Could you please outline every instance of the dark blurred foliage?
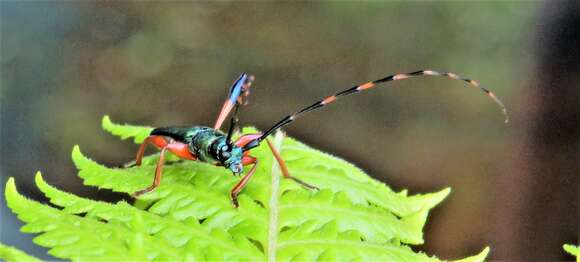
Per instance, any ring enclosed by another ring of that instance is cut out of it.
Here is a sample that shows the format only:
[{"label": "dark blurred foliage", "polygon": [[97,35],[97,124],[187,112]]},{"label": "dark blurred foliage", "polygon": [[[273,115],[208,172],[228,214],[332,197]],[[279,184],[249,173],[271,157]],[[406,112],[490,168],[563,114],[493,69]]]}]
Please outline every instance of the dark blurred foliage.
[{"label": "dark blurred foliage", "polygon": [[[499,193],[494,200],[506,204],[496,207],[496,225],[494,238],[497,242],[497,257],[515,257],[529,261],[553,261],[562,257],[561,243],[579,243],[580,236],[580,86],[580,3],[576,1],[562,1],[555,5],[546,5],[537,24],[534,45],[537,61],[528,79],[529,92],[523,95],[521,104],[522,116],[516,124],[518,134],[512,142],[510,170],[498,179]],[[522,221],[514,224],[515,219]]]},{"label": "dark blurred foliage", "polygon": [[[509,108],[518,108],[517,103],[529,103],[521,98],[532,68],[535,13],[540,4],[532,2],[366,2],[359,4],[351,2],[294,3],[240,2],[11,2],[2,1],[1,6],[2,117],[1,122],[2,177],[14,176],[25,195],[42,199],[33,185],[33,173],[40,169],[51,184],[75,193],[96,198],[114,200],[123,196],[82,186],[69,157],[73,144],[80,144],[84,152],[101,162],[114,166],[130,161],[138,147],[128,142],[122,142],[100,130],[100,119],[108,113],[114,121],[154,126],[212,124],[231,83],[241,71],[256,75],[249,106],[242,108],[242,124],[267,128],[285,114],[341,89],[392,73],[427,68],[452,71],[476,79],[497,93]],[[300,119],[286,129],[289,134],[313,146],[351,161],[396,190],[407,188],[413,193],[428,192],[451,186],[454,192],[432,215],[427,227],[426,245],[416,248],[444,258],[455,258],[475,253],[487,245],[496,245],[493,212],[502,205],[493,196],[499,194],[498,181],[510,171],[514,139],[522,125],[504,125],[501,114],[486,96],[462,83],[445,79],[426,78],[398,82],[348,99]],[[2,242],[26,248],[31,242],[23,235],[15,232],[16,219],[3,208],[2,221]],[[511,114],[517,124],[521,109]],[[522,217],[514,217],[513,224],[522,223]],[[549,218],[552,223],[559,223],[558,216]],[[506,252],[504,259],[517,258]]]}]

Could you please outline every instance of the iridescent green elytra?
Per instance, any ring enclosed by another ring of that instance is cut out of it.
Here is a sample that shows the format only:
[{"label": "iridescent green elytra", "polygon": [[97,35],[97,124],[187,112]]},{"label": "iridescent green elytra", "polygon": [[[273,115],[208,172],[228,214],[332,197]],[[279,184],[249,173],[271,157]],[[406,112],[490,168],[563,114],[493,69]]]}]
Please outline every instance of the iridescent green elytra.
[{"label": "iridescent green elytra", "polygon": [[221,165],[231,170],[235,175],[239,175],[243,170],[242,160],[243,154],[242,149],[234,144],[228,146],[227,139],[227,134],[209,127],[201,126],[194,126],[192,127],[167,127],[157,128],[152,131],[150,135],[157,135],[169,137],[176,141],[187,144],[190,152],[197,157],[200,161],[216,165]]}]

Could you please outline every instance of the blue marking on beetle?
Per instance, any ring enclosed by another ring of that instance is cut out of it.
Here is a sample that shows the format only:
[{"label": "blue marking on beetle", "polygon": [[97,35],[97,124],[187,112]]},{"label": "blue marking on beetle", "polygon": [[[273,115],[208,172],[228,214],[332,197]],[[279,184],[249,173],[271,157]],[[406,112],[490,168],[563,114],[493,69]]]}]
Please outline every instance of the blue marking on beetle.
[{"label": "blue marking on beetle", "polygon": [[246,83],[248,76],[246,73],[242,73],[239,78],[235,81],[230,90],[230,95],[229,100],[232,104],[236,103],[236,101],[240,95],[241,94],[243,85]]}]

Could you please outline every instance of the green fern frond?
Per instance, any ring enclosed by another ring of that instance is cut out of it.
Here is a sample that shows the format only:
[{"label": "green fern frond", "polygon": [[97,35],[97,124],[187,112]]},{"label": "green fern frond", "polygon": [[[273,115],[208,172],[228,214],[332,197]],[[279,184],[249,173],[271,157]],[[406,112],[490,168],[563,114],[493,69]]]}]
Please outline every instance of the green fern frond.
[{"label": "green fern frond", "polygon": [[563,247],[564,250],[570,254],[576,257],[576,261],[580,261],[580,247],[569,244],[564,244]]},{"label": "green fern frond", "polygon": [[0,259],[4,261],[11,262],[40,262],[41,260],[32,256],[31,256],[20,250],[13,247],[0,244]]},{"label": "green fern frond", "polygon": [[[277,165],[267,147],[262,146],[252,150],[252,155],[260,160],[257,172],[239,197],[240,209],[233,208],[229,198],[229,192],[239,179],[223,168],[191,161],[169,163],[165,166],[161,185],[156,190],[141,197],[132,205],[123,201],[114,204],[86,199],[59,190],[47,184],[38,172],[36,179],[37,185],[53,204],[63,209],[50,207],[25,198],[16,191],[14,181],[10,179],[6,188],[6,198],[11,209],[27,224],[22,231],[42,234],[34,240],[38,244],[50,248],[50,255],[75,260],[90,260],[110,258],[132,260],[224,260],[243,261],[360,260],[411,261],[439,261],[434,257],[414,252],[410,246],[423,243],[423,230],[429,211],[450,193],[449,189],[429,194],[408,196],[406,191],[395,192],[385,185],[371,178],[359,169],[343,160],[311,148],[279,133],[274,139],[274,144],[281,152],[292,174],[321,188],[318,192],[308,191],[293,182],[282,178]],[[146,157],[141,166],[129,168],[110,168],[87,158],[76,145],[72,153],[73,160],[85,185],[109,189],[118,192],[132,193],[151,184],[158,154]],[[124,139],[131,138],[138,144],[147,137],[152,128],[114,124],[106,115],[102,121],[104,129]],[[488,252],[487,248],[479,254],[464,261],[483,261]],[[247,127],[244,132],[256,132]]]},{"label": "green fern frond", "polygon": [[105,115],[102,120],[102,125],[103,129],[109,132],[114,135],[118,136],[124,140],[128,138],[134,138],[134,142],[139,144],[143,142],[149,135],[149,134],[153,128],[151,127],[141,127],[133,126],[126,124],[125,125],[115,124],[110,120],[109,116]]}]

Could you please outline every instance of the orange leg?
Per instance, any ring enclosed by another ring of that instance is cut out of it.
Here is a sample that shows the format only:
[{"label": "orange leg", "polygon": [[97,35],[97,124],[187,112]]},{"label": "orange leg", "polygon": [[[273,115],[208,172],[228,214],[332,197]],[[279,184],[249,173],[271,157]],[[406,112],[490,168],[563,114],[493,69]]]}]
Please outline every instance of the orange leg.
[{"label": "orange leg", "polygon": [[216,121],[214,125],[214,129],[219,130],[226,118],[233,108],[242,105],[246,105],[248,102],[248,97],[250,93],[250,89],[251,85],[254,80],[254,76],[250,76],[243,74],[234,83],[230,90],[228,97],[224,103]]},{"label": "orange leg", "polygon": [[319,188],[315,186],[309,184],[297,178],[290,175],[287,167],[279,152],[278,152],[268,139],[266,139],[266,141],[268,145],[279,165],[281,170],[284,177],[292,180],[303,186],[308,189],[315,190],[319,190]]},{"label": "orange leg", "polygon": [[197,158],[189,152],[189,150],[186,144],[174,141],[170,144],[161,136],[149,136],[141,145],[137,153],[135,164],[137,166],[141,166],[142,160],[147,144],[152,144],[159,148],[163,148],[171,145],[168,149],[174,154],[178,156],[179,158],[189,160],[196,160]]},{"label": "orange leg", "polygon": [[143,156],[147,145],[150,143],[158,147],[159,148],[163,148],[167,146],[168,144],[166,140],[163,137],[159,136],[148,136],[141,145],[137,153],[136,158],[135,164],[136,166],[140,166],[141,165]]},{"label": "orange leg", "polygon": [[[247,134],[243,135],[240,137],[235,141],[235,145],[239,147],[243,147],[253,140],[257,139],[258,138],[262,135],[261,133],[257,133],[255,134]],[[246,152],[248,152],[247,150]]]},{"label": "orange leg", "polygon": [[226,100],[223,105],[219,115],[214,125],[214,129],[218,130],[222,127],[221,126],[225,120],[230,111],[232,110],[235,104],[228,100]]},{"label": "orange leg", "polygon": [[235,208],[239,208],[239,204],[237,198],[237,197],[240,192],[247,184],[255,172],[257,167],[258,161],[256,158],[249,156],[244,156],[243,160],[243,164],[246,165],[253,164],[253,165],[249,172],[232,188],[230,196],[231,196],[231,201]]},{"label": "orange leg", "polygon": [[[146,193],[150,192],[159,186],[161,180],[162,172],[164,161],[166,151],[169,150],[177,155],[182,158],[193,160],[196,160],[195,156],[192,156],[187,149],[187,145],[182,143],[172,143],[168,144],[161,149],[160,156],[156,166],[155,175],[152,185],[145,189],[137,191],[138,192],[133,193],[133,197],[137,197]],[[188,155],[184,155],[187,153]]]}]

